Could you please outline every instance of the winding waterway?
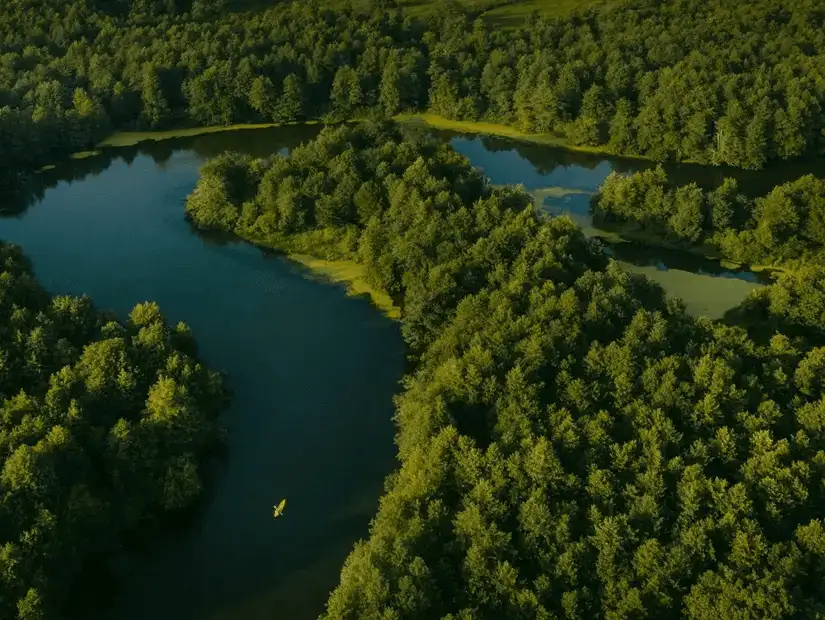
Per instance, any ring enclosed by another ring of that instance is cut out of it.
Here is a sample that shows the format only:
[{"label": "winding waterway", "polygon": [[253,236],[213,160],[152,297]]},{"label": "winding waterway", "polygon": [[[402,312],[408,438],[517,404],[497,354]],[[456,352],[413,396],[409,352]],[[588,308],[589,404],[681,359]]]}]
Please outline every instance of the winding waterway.
[{"label": "winding waterway", "polygon": [[[125,315],[135,303],[155,298],[170,322],[185,320],[193,329],[206,363],[227,373],[235,397],[224,418],[229,429],[228,457],[192,526],[175,539],[158,545],[120,565],[113,607],[99,615],[114,620],[234,620],[311,619],[318,615],[354,541],[366,535],[369,518],[375,513],[384,479],[394,466],[392,399],[403,371],[404,353],[398,325],[374,310],[366,300],[347,297],[341,288],[308,280],[295,265],[242,243],[217,244],[195,234],[183,217],[182,202],[196,182],[198,167],[205,157],[233,143],[237,136],[215,135],[166,152],[164,144],[153,145],[153,154],[126,152],[129,162],[117,157],[91,169],[92,159],[65,165],[66,178],[86,176],[48,188],[42,200],[15,218],[0,219],[0,238],[22,245],[43,285],[54,293],[89,293],[97,304]],[[289,502],[283,519],[272,520],[272,506],[285,496]],[[294,144],[292,133],[279,141],[268,136],[269,148]]]},{"label": "winding waterway", "polygon": [[[28,207],[0,220],[0,238],[22,245],[42,283],[53,293],[89,293],[98,305],[125,315],[135,303],[155,298],[170,321],[184,320],[192,326],[206,363],[228,373],[235,399],[225,417],[229,430],[228,457],[191,525],[176,537],[115,563],[116,582],[109,605],[94,615],[119,620],[270,620],[276,617],[305,620],[318,616],[354,541],[366,534],[369,518],[376,510],[383,480],[394,465],[392,398],[404,368],[404,351],[398,327],[363,300],[346,296],[341,288],[308,279],[296,265],[242,243],[211,240],[197,234],[183,219],[183,200],[196,183],[198,166],[208,157],[230,149],[262,156],[293,147],[317,133],[319,126],[218,133],[105,150],[102,154],[62,164],[40,175]],[[612,169],[629,171],[645,165],[486,138],[440,134],[497,183],[524,183],[550,212],[570,215],[586,229],[593,228],[586,208],[589,197]],[[606,248],[631,269],[657,279],[669,292],[682,296],[691,312],[718,317],[760,283],[753,273],[723,269],[717,262],[631,244],[616,244]],[[273,521],[270,507],[284,496],[289,500],[285,518]]]}]

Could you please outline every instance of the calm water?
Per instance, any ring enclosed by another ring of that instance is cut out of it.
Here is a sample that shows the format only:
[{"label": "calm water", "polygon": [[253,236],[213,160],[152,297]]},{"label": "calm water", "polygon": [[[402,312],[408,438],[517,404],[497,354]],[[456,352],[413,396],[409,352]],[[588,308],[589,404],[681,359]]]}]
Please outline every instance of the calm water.
[{"label": "calm water", "polygon": [[[609,232],[595,228],[589,209],[590,198],[611,171],[629,173],[654,166],[644,161],[610,158],[521,143],[494,137],[481,138],[446,132],[438,132],[497,184],[522,184],[527,190],[538,194],[540,207],[554,215],[567,215],[583,228],[585,234],[602,237]],[[650,247],[637,243],[606,243],[606,251],[632,272],[642,274],[659,283],[667,293],[683,298],[688,313],[719,318],[743,301],[750,291],[771,281],[766,275],[722,267],[719,262],[683,252]],[[697,182],[703,188],[714,188],[727,176],[736,176],[744,193],[755,195],[766,193],[776,184],[789,181],[816,170],[816,165],[785,164],[773,167],[770,171],[755,172],[684,164],[666,166],[669,178],[679,183]],[[568,193],[561,195],[541,191],[550,188],[564,188]]]},{"label": "calm water", "polygon": [[[194,185],[202,158],[235,138],[226,135],[165,153],[161,162],[146,154],[112,161],[86,177],[48,189],[42,201],[15,218],[0,219],[0,238],[23,245],[42,283],[54,293],[89,293],[99,305],[126,314],[135,303],[155,298],[170,321],[186,320],[194,330],[206,362],[228,373],[236,395],[225,419],[229,429],[229,457],[193,526],[172,543],[165,543],[120,568],[122,586],[107,617],[119,620],[271,620],[276,617],[300,620],[317,617],[355,539],[365,536],[386,476],[394,466],[392,399],[403,371],[404,352],[398,326],[375,311],[366,300],[347,297],[341,288],[310,281],[289,263],[243,244],[215,245],[197,236],[183,219],[182,202]],[[273,520],[270,510],[283,496],[289,500],[284,518]],[[79,177],[87,162],[80,162],[70,170]]]},{"label": "calm water", "polygon": [[[126,314],[135,303],[155,298],[170,321],[186,320],[193,328],[206,362],[228,373],[236,395],[225,419],[229,429],[229,456],[193,524],[178,536],[116,565],[118,588],[112,590],[112,606],[101,616],[121,620],[260,620],[281,617],[299,620],[317,617],[354,541],[365,535],[385,477],[394,464],[392,399],[403,370],[403,347],[398,328],[363,301],[345,296],[341,288],[310,281],[294,265],[241,243],[215,243],[195,233],[183,219],[182,202],[197,180],[197,168],[205,159],[231,148],[261,156],[293,147],[319,132],[318,126],[220,133],[111,150],[98,157],[63,164],[41,175],[16,216],[0,219],[0,238],[23,245],[42,283],[54,293],[89,293],[100,306]],[[497,183],[523,183],[529,191],[558,186],[592,193],[611,170],[631,171],[645,164],[600,158],[488,138],[472,138],[440,133]],[[691,312],[720,316],[760,283],[751,273],[725,270],[714,262],[629,244],[619,244],[606,248],[632,269],[658,280],[669,292],[683,296]],[[587,193],[548,198],[546,207],[588,226]],[[677,166],[675,174],[691,175],[706,186],[718,183],[725,171]],[[289,498],[285,518],[273,521],[270,507],[283,497]],[[744,182],[764,183],[766,174],[737,173]]]}]

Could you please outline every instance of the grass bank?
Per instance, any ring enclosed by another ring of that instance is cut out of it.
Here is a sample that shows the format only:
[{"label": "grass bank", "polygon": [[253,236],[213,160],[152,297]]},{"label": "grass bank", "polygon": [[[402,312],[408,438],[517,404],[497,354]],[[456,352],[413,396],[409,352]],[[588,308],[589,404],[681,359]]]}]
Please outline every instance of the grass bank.
[{"label": "grass bank", "polygon": [[102,154],[100,150],[90,150],[88,151],[84,151],[73,153],[70,157],[75,160],[84,159]]},{"label": "grass bank", "polygon": [[306,254],[296,253],[286,253],[287,258],[306,267],[311,275],[332,283],[345,285],[350,296],[367,296],[379,310],[388,317],[395,320],[400,320],[400,309],[394,305],[391,298],[386,294],[375,289],[366,282],[364,267],[352,260],[326,260]]},{"label": "grass bank", "polygon": [[268,237],[245,235],[240,235],[241,239],[266,250],[274,251],[304,268],[305,276],[329,283],[343,285],[351,296],[368,298],[374,306],[390,319],[397,320],[401,318],[400,309],[387,294],[376,289],[368,283],[364,267],[352,259],[344,258],[344,248],[347,244],[345,237],[331,237],[329,231],[311,231],[291,236],[272,236]]},{"label": "grass bank", "polygon": [[752,272],[785,273],[794,271],[795,267],[793,261],[781,263],[751,264],[742,263],[726,258],[715,245],[705,243],[699,245],[689,246],[676,242],[670,241],[658,235],[631,225],[625,225],[612,223],[606,227],[604,223],[600,223],[598,228],[592,229],[597,231],[595,235],[613,243],[630,242],[642,244],[646,246],[681,252],[719,262],[722,267],[732,270],[747,270]]},{"label": "grass bank", "polygon": [[603,146],[574,145],[564,137],[552,134],[535,134],[523,132],[511,126],[495,123],[475,121],[463,121],[451,120],[435,114],[422,113],[420,114],[405,114],[397,115],[394,119],[399,122],[461,133],[487,135],[509,138],[519,141],[564,149],[577,152],[628,159],[647,161],[655,161],[645,156],[619,154]]},{"label": "grass bank", "polygon": [[[649,161],[654,160],[643,156],[620,154],[604,147],[582,146],[573,145],[566,138],[552,134],[533,134],[523,132],[513,127],[496,123],[451,120],[435,114],[425,113],[407,113],[396,115],[393,119],[397,122],[462,133],[495,136],[509,138],[519,141],[597,155]],[[204,126],[156,131],[127,131],[114,133],[97,144],[96,149],[133,146],[145,141],[157,141],[231,131],[262,129],[285,126],[322,124],[322,120],[310,120],[301,122],[281,123],[238,124],[222,126]],[[96,150],[74,154],[75,158],[100,152]],[[342,122],[349,123],[359,122],[358,118]]]},{"label": "grass bank", "polygon": [[272,123],[240,124],[220,126],[204,126],[157,131],[131,132],[117,132],[106,138],[97,144],[97,148],[112,147],[122,147],[133,146],[145,141],[158,141],[177,138],[190,137],[206,134],[230,131],[271,128],[281,126],[303,124],[316,124],[320,121],[307,121],[299,123]]}]

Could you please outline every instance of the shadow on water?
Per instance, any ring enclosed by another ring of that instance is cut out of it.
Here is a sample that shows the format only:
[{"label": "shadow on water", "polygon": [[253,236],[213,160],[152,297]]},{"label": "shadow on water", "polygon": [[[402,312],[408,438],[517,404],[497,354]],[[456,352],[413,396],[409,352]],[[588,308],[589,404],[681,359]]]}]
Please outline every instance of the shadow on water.
[{"label": "shadow on water", "polygon": [[[577,151],[521,141],[513,138],[493,136],[482,136],[447,130],[432,130],[433,134],[445,141],[449,141],[461,151],[471,157],[482,152],[489,154],[514,154],[514,158],[530,164],[532,168],[531,174],[546,178],[560,171],[587,171],[593,173],[584,177],[593,180],[588,186],[581,188],[595,191],[608,172],[631,173],[656,167],[657,163],[641,159],[612,156]],[[754,171],[722,166],[713,166],[690,163],[662,163],[670,182],[680,186],[693,182],[707,190],[717,187],[729,176],[736,179],[743,194],[753,197],[767,194],[774,186],[792,181],[807,174],[823,177],[823,160],[809,158],[770,163],[765,169]],[[566,187],[579,187],[574,184]],[[524,183],[531,189],[530,184]]]},{"label": "shadow on water", "polygon": [[231,150],[247,153],[257,157],[265,157],[273,154],[273,143],[278,145],[277,151],[285,152],[314,138],[322,129],[322,125],[295,125],[260,129],[244,129],[160,140],[147,140],[131,146],[101,148],[98,154],[81,159],[68,159],[46,169],[4,182],[0,178],[0,185],[6,190],[0,194],[0,216],[12,216],[22,214],[28,206],[43,200],[45,192],[61,183],[72,183],[100,175],[115,162],[120,160],[131,166],[138,156],[148,156],[159,169],[163,170],[175,153],[185,150],[193,153],[203,160]]}]

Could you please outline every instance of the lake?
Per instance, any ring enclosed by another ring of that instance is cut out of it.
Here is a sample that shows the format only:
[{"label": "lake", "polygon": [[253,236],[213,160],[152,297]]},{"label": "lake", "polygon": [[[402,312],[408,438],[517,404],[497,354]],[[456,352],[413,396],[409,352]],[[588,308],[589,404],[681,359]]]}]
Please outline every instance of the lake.
[{"label": "lake", "polygon": [[[449,141],[496,184],[521,184],[533,194],[538,207],[551,214],[568,216],[581,227],[586,235],[610,239],[616,234],[595,227],[589,208],[590,199],[611,171],[630,173],[656,165],[642,160],[611,158],[493,137],[480,137],[438,130],[436,134]],[[651,247],[640,243],[604,241],[605,250],[630,271],[645,275],[662,286],[667,293],[682,298],[689,313],[719,319],[729,310],[743,301],[750,291],[772,281],[767,274],[723,267],[718,260],[709,259],[687,252]],[[679,183],[695,182],[706,189],[716,187],[727,176],[733,176],[752,196],[767,193],[773,185],[790,181],[813,170],[810,165],[780,164],[767,171],[755,172],[689,164],[674,164],[664,166],[670,179]]]},{"label": "lake", "polygon": [[[125,316],[135,303],[154,298],[170,322],[184,320],[192,327],[205,362],[226,373],[235,396],[224,418],[228,428],[228,456],[191,527],[175,539],[117,566],[119,590],[114,593],[114,607],[98,617],[122,620],[272,620],[275,616],[297,620],[317,618],[355,540],[367,536],[369,519],[376,511],[384,480],[395,465],[393,398],[404,369],[405,353],[398,325],[377,312],[366,300],[346,296],[342,288],[310,280],[295,265],[242,243],[217,243],[197,235],[183,218],[183,201],[196,182],[200,163],[236,137],[224,134],[169,151],[160,143],[151,153],[135,152],[84,168],[96,158],[62,165],[68,179],[45,191],[43,199],[16,217],[0,219],[0,238],[22,245],[43,285],[53,293],[89,293],[98,305]],[[289,501],[283,518],[273,520],[271,507],[285,497]],[[289,136],[278,142],[269,137],[269,147],[294,146]]]},{"label": "lake", "polygon": [[[105,150],[102,154],[61,164],[39,175],[15,215],[0,219],[0,238],[22,245],[43,285],[53,293],[89,293],[98,305],[125,315],[135,303],[154,298],[170,322],[185,320],[193,329],[205,362],[227,373],[235,397],[225,419],[228,429],[228,455],[190,525],[178,535],[115,562],[110,604],[83,617],[119,620],[270,620],[275,617],[309,620],[318,616],[354,541],[366,535],[369,520],[376,510],[384,479],[394,466],[392,398],[404,369],[404,350],[398,327],[363,300],[346,296],[342,288],[313,281],[292,263],[239,242],[226,242],[197,234],[183,218],[183,200],[196,184],[198,167],[207,158],[230,149],[262,156],[291,148],[317,134],[320,126],[291,127],[218,133]],[[631,171],[647,165],[488,138],[439,133],[497,183],[523,183],[551,213],[570,215],[592,235],[587,207],[589,196],[612,170]],[[627,243],[606,246],[623,264],[660,282],[668,291],[684,298],[690,312],[717,317],[740,302],[761,280],[749,272],[723,269],[717,262]],[[289,500],[284,518],[272,520],[271,507],[283,497]],[[718,169],[707,173],[721,180]]]}]

